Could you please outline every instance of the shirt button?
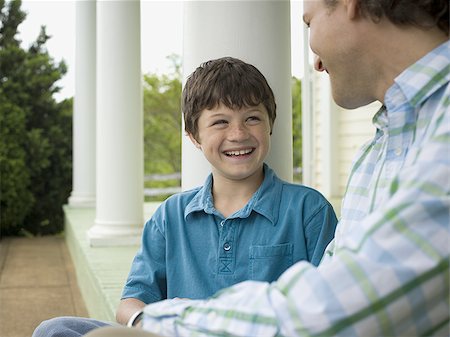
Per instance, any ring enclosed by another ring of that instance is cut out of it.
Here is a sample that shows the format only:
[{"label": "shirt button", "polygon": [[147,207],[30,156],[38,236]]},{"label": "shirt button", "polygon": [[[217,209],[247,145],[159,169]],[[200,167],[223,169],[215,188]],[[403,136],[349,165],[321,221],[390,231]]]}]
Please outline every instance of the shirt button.
[{"label": "shirt button", "polygon": [[396,154],[394,155],[400,156],[402,152],[402,149],[400,148],[396,148],[394,152]]},{"label": "shirt button", "polygon": [[225,244],[224,242],[223,248],[225,251],[229,251],[231,249],[231,245],[227,242]]}]

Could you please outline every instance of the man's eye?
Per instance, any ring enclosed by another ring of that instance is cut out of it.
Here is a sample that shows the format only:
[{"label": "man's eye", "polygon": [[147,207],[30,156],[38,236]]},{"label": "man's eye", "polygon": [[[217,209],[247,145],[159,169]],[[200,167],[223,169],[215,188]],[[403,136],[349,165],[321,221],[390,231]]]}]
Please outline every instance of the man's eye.
[{"label": "man's eye", "polygon": [[225,120],[219,120],[215,121],[211,124],[214,125],[220,125],[225,124],[228,122]]}]

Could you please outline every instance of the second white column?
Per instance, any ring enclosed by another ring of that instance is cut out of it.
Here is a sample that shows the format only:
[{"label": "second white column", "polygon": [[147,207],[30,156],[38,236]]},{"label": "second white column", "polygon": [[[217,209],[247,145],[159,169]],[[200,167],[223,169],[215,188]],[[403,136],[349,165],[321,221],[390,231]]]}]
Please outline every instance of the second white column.
[{"label": "second white column", "polygon": [[143,220],[143,131],[140,48],[140,2],[135,0],[123,0],[119,1],[97,1],[97,161],[96,166],[97,194],[96,217],[95,224],[88,232],[91,245],[123,245],[139,243]]},{"label": "second white column", "polygon": [[[268,164],[274,169],[280,177],[288,181],[292,181],[293,162],[292,155],[292,111],[291,78],[290,33],[290,1],[279,0],[265,1],[188,1],[184,3],[184,22],[183,71],[184,79],[202,63],[211,59],[229,56],[236,57],[257,67],[265,76],[275,95],[277,106],[277,116],[272,137],[272,147],[267,159]],[[191,144],[188,138],[184,136],[182,146],[182,186],[184,190],[203,184],[204,180],[210,169],[209,164],[198,149]]]},{"label": "second white column", "polygon": [[68,201],[70,206],[75,208],[86,207],[95,207],[95,153],[96,149],[95,142],[96,100],[96,6],[95,0],[89,0],[76,2],[76,24],[75,59],[76,63],[75,72],[75,91],[73,113],[73,189],[70,197]]}]

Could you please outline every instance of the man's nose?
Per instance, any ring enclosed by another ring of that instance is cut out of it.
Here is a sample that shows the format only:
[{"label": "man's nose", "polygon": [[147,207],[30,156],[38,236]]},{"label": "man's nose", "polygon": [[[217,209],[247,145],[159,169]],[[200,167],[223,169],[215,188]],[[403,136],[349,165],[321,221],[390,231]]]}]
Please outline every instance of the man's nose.
[{"label": "man's nose", "polygon": [[314,66],[315,70],[321,72],[325,70],[325,68],[324,68],[321,60],[319,56],[318,55],[314,55]]}]

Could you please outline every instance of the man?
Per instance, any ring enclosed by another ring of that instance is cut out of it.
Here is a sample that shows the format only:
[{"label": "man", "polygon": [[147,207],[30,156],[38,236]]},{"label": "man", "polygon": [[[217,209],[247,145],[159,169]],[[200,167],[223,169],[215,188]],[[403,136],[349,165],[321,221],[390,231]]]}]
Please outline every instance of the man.
[{"label": "man", "polygon": [[[207,301],[175,300],[162,301],[145,307],[143,329],[166,336],[316,336],[450,336],[449,298],[450,182],[450,84],[449,0],[319,0],[304,2],[304,21],[310,28],[310,47],[316,55],[315,70],[329,72],[334,100],[343,108],[355,108],[378,100],[384,104],[373,120],[376,130],[375,138],[363,147],[354,162],[342,208],[342,215],[333,244],[328,247],[326,257],[317,268],[306,262],[299,262],[289,269],[273,284],[249,281],[228,288]],[[149,335],[136,329],[128,334],[117,329],[117,335]],[[102,335],[101,329],[91,337]]]}]

